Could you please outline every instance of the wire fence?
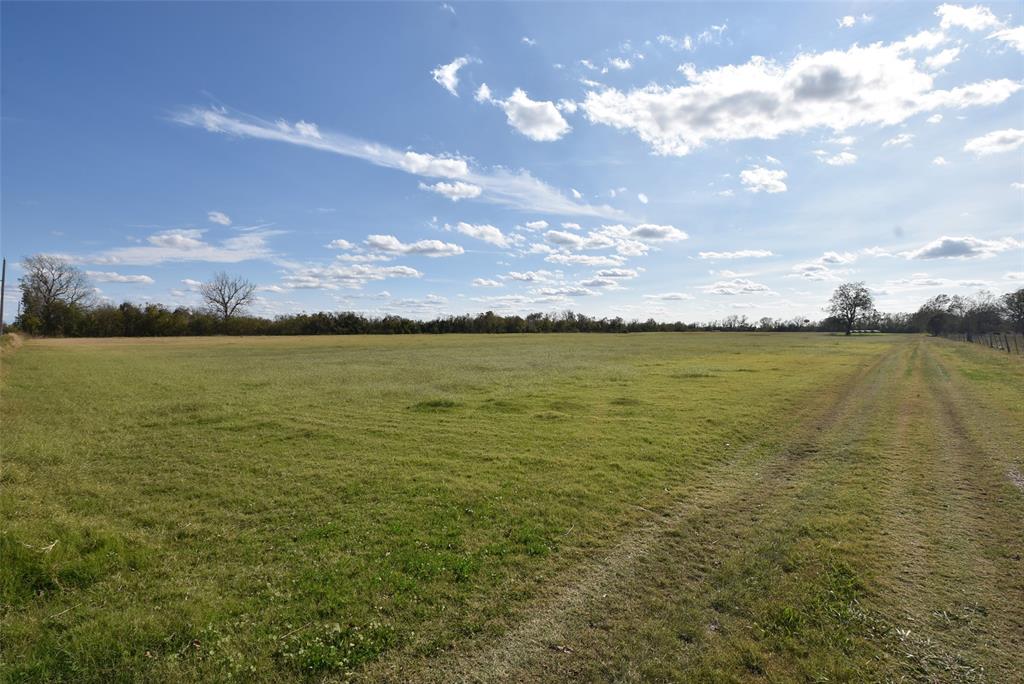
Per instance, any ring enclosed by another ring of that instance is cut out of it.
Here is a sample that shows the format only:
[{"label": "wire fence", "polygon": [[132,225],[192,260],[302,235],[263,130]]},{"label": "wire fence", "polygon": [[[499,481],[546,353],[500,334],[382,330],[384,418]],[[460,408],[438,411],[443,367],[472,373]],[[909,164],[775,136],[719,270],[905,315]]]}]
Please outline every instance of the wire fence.
[{"label": "wire fence", "polygon": [[1018,355],[1024,354],[1024,335],[1013,333],[982,333],[972,334],[955,333],[943,335],[946,339],[977,344],[996,350]]}]

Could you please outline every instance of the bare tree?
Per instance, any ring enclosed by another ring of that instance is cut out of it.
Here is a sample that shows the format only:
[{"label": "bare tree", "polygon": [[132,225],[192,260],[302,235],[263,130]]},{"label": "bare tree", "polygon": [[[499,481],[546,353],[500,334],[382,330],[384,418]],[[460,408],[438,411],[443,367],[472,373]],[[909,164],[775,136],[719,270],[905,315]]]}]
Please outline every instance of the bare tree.
[{"label": "bare tree", "polygon": [[827,312],[844,323],[846,335],[850,335],[858,318],[870,313],[874,307],[873,299],[864,282],[855,282],[841,284],[834,292],[826,308]]},{"label": "bare tree", "polygon": [[255,284],[239,276],[230,276],[223,271],[214,276],[212,280],[201,284],[199,290],[206,304],[226,321],[252,303],[254,299]]},{"label": "bare tree", "polygon": [[62,335],[74,328],[75,322],[92,302],[93,289],[85,273],[65,260],[58,257],[47,255],[34,255],[23,260],[22,265],[24,273],[19,279],[21,302],[18,325],[28,332],[50,335]]}]

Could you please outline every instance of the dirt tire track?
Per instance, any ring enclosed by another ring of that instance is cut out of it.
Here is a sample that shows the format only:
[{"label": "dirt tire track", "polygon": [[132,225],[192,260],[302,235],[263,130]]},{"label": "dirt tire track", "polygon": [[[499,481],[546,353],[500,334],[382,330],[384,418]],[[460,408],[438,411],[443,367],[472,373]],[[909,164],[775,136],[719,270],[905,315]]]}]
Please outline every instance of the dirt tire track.
[{"label": "dirt tire track", "polygon": [[[762,459],[756,458],[758,450],[767,446],[759,441],[744,445],[719,465],[713,465],[698,483],[684,486],[674,493],[675,503],[660,516],[627,533],[610,551],[573,569],[556,588],[524,611],[527,617],[499,639],[483,644],[469,642],[459,651],[429,663],[427,671],[417,673],[416,678],[450,682],[480,682],[516,680],[529,663],[537,662],[571,639],[570,632],[578,618],[614,585],[632,577],[641,561],[668,531],[684,526],[697,526],[708,512],[727,510],[747,520],[790,483],[794,472],[817,454],[826,435],[841,427],[854,432],[882,387],[894,373],[886,372],[905,351],[905,345],[897,345],[888,349],[845,381],[839,391],[828,394],[834,399],[823,407],[810,400],[792,419],[797,432],[787,443]],[[408,679],[408,673],[366,673],[399,680]]]}]

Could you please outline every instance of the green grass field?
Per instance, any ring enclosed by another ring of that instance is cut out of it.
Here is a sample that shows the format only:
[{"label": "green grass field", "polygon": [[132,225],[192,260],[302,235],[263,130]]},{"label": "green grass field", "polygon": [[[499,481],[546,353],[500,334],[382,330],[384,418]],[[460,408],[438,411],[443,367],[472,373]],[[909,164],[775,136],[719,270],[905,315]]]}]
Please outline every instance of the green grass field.
[{"label": "green grass field", "polygon": [[698,334],[39,340],[3,350],[0,494],[0,679],[7,681],[139,682],[222,681],[1024,681],[1024,363],[977,346],[915,336]]}]

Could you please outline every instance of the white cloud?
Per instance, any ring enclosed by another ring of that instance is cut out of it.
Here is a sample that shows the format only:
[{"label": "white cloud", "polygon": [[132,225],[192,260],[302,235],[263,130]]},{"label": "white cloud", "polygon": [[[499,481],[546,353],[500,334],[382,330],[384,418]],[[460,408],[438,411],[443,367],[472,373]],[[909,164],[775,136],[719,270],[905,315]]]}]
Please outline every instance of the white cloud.
[{"label": "white cloud", "polygon": [[1024,52],[1024,26],[1017,26],[1019,27],[1004,28],[989,35],[988,39],[995,39],[1003,42],[1020,52]]},{"label": "white cloud", "polygon": [[453,6],[448,3],[443,3],[439,6],[441,10],[449,12],[453,15],[455,15],[456,11]]},{"label": "white cloud", "polygon": [[464,222],[459,222],[454,227],[458,232],[476,239],[501,247],[510,247],[509,239],[503,234],[499,228],[489,224],[471,224]]},{"label": "white cloud", "polygon": [[486,171],[469,167],[469,163],[462,158],[396,150],[387,146],[336,133],[320,133],[319,137],[313,137],[284,121],[274,123],[243,115],[234,115],[221,108],[192,108],[178,113],[173,119],[178,123],[225,135],[283,142],[360,159],[382,167],[397,169],[422,177],[456,179],[482,187],[481,199],[500,205],[552,214],[622,219],[622,212],[606,205],[596,206],[578,203],[525,171],[512,172],[499,166]]},{"label": "white cloud", "polygon": [[490,89],[486,83],[482,83],[477,89],[474,95],[474,99],[478,102],[490,102],[492,99],[492,94]]},{"label": "white cloud", "polygon": [[643,295],[645,299],[659,300],[664,301],[673,301],[692,300],[694,299],[693,295],[677,292],[669,292],[667,293]]},{"label": "white cloud", "polygon": [[534,220],[536,221],[531,221],[524,224],[527,229],[535,231],[539,230],[543,230],[549,227],[549,223],[544,220]]},{"label": "white cloud", "polygon": [[937,166],[945,166],[950,164],[943,156],[937,156],[933,158],[931,164]]},{"label": "white cloud", "polygon": [[641,224],[627,232],[628,237],[641,240],[660,241],[680,241],[688,239],[689,236],[684,232],[671,225]]},{"label": "white cloud", "polygon": [[770,250],[762,250],[746,249],[748,250],[726,251],[722,252],[712,251],[705,251],[699,252],[699,258],[713,260],[741,259],[748,258],[762,258],[774,256],[774,253]]},{"label": "white cloud", "polygon": [[632,64],[629,59],[626,59],[617,57],[609,58],[609,65],[618,70],[628,70],[632,68]]},{"label": "white cloud", "polygon": [[393,235],[369,235],[366,240],[366,244],[371,248],[383,252],[398,254],[410,254],[431,257],[448,257],[464,253],[464,249],[457,244],[447,243],[434,239],[421,240],[411,243],[403,243]]},{"label": "white cloud", "polygon": [[538,295],[549,297],[566,297],[564,296],[574,297],[591,296],[599,293],[585,287],[565,285],[559,287],[541,288],[535,291]]},{"label": "white cloud", "polygon": [[924,59],[925,64],[929,69],[936,70],[940,70],[948,66],[956,61],[960,52],[960,48],[954,47],[942,51],[934,55],[928,57]]},{"label": "white cloud", "polygon": [[347,250],[355,248],[354,244],[344,239],[334,239],[326,246],[330,249],[338,249]]},{"label": "white cloud", "polygon": [[1018,190],[1024,190],[1024,182],[1012,182],[1011,184],[1011,188]]},{"label": "white cloud", "polygon": [[802,53],[784,65],[765,57],[754,57],[744,64],[722,66],[690,74],[690,84],[674,88],[654,84],[624,92],[611,88],[588,92],[581,106],[590,121],[634,132],[658,154],[683,156],[713,141],[771,139],[816,128],[827,128],[839,132],[865,125],[895,125],[918,113],[943,107],[960,108],[1001,103],[1022,87],[1020,83],[1009,79],[989,80],[944,90],[934,89],[934,75],[920,69],[911,52],[924,48],[931,49],[948,39],[941,33],[924,32],[892,44],[878,43],[819,53]]},{"label": "white cloud", "polygon": [[420,278],[423,274],[416,269],[406,266],[381,266],[358,264],[349,266],[336,263],[326,266],[316,266],[302,265],[294,266],[288,274],[282,277],[282,286],[287,289],[323,289],[332,290],[342,288],[351,288],[358,289],[368,282],[394,278]]},{"label": "white cloud", "polygon": [[99,282],[129,283],[146,284],[152,284],[156,281],[151,277],[146,275],[132,275],[122,274],[114,272],[90,271],[86,270],[86,275],[93,280]]},{"label": "white cloud", "polygon": [[[564,222],[560,225],[564,228],[572,230],[581,230],[580,224],[572,222]],[[545,221],[545,225],[541,228],[546,228],[547,226]]]},{"label": "white cloud", "polygon": [[906,147],[910,146],[912,141],[915,136],[909,133],[901,133],[883,142],[882,147],[891,147],[893,146]]},{"label": "white cloud", "polygon": [[526,36],[521,37],[521,42],[529,46],[535,46],[538,42],[534,39]]},{"label": "white cloud", "polygon": [[460,181],[451,183],[440,181],[433,184],[419,183],[419,188],[446,196],[454,202],[463,199],[470,199],[479,197],[482,193],[482,187]]},{"label": "white cloud", "polygon": [[990,9],[981,5],[976,5],[972,7],[965,7],[949,4],[944,4],[936,8],[935,15],[941,17],[940,26],[944,29],[959,27],[964,28],[970,31],[976,31],[999,26],[1001,22],[994,16]]},{"label": "white cloud", "polygon": [[622,257],[614,256],[603,256],[557,253],[546,256],[544,261],[566,265],[593,266],[593,267],[604,266],[617,266],[622,264],[624,260]]},{"label": "white cloud", "polygon": [[525,136],[535,141],[556,141],[571,131],[571,127],[552,101],[535,101],[530,99],[524,90],[517,88],[509,98],[502,100],[489,97],[486,101],[502,108],[506,115],[508,124]]},{"label": "white cloud", "polygon": [[638,193],[637,198],[642,204],[648,204],[649,200],[648,196],[644,193]]},{"label": "white cloud", "polygon": [[855,26],[856,22],[856,16],[848,15],[844,16],[837,20],[837,23],[840,28],[851,28]]},{"label": "white cloud", "polygon": [[856,154],[848,150],[845,150],[836,154],[832,155],[823,150],[816,150],[815,154],[822,163],[833,166],[845,166],[855,164],[858,158]]},{"label": "white cloud", "polygon": [[591,232],[586,237],[579,234],[555,230],[549,230],[544,235],[545,239],[550,242],[561,247],[576,250],[588,250],[603,249],[615,246],[615,239],[600,233]]},{"label": "white cloud", "polygon": [[494,280],[482,278],[475,278],[472,282],[473,287],[483,287],[496,288],[505,286],[501,282]]},{"label": "white cloud", "polygon": [[936,124],[940,123],[943,119],[943,115],[939,114],[935,114],[930,116],[926,119],[927,123]]},{"label": "white cloud", "polygon": [[839,136],[831,138],[827,142],[847,147],[854,145],[856,141],[855,137],[851,135],[846,135],[844,136]]},{"label": "white cloud", "polygon": [[595,275],[600,278],[617,279],[630,279],[638,277],[638,271],[633,269],[612,268],[610,269],[603,269],[596,272]]},{"label": "white cloud", "polygon": [[571,193],[574,199],[582,199],[582,194],[578,190],[574,188],[570,188]]},{"label": "white cloud", "polygon": [[692,52],[695,48],[694,42],[691,36],[687,35],[679,38],[664,34],[657,36],[657,41],[662,44],[667,45],[674,50],[681,51],[688,51]]},{"label": "white cloud", "polygon": [[467,56],[457,58],[450,63],[439,66],[431,71],[434,80],[454,96],[458,96],[457,88],[459,82],[458,71],[469,63],[474,60]]},{"label": "white cloud", "polygon": [[517,272],[513,271],[508,273],[505,277],[509,279],[521,282],[546,282],[554,279],[559,275],[550,271],[542,270],[537,271]]},{"label": "white cloud", "polygon": [[556,108],[560,111],[571,114],[576,112],[578,108],[578,103],[574,100],[562,98],[556,104]]},{"label": "white cloud", "polygon": [[70,258],[74,261],[86,263],[111,264],[149,265],[167,262],[201,262],[230,263],[269,258],[273,255],[266,239],[280,232],[267,230],[251,231],[239,236],[232,237],[215,244],[206,242],[203,238],[204,231],[199,229],[172,229],[155,233],[146,238],[146,244],[110,249],[97,254]]},{"label": "white cloud", "polygon": [[1024,242],[1010,237],[999,240],[986,240],[968,236],[955,237],[943,236],[931,242],[916,250],[901,253],[906,259],[928,259],[951,258],[963,259],[991,257],[998,253],[1012,249],[1019,249],[1024,247]]},{"label": "white cloud", "polygon": [[740,278],[736,278],[731,280],[718,281],[707,286],[703,286],[702,289],[710,294],[723,295],[730,295],[749,294],[771,292],[770,288],[763,284],[746,279]]},{"label": "white cloud", "polygon": [[991,132],[982,136],[968,140],[965,144],[963,150],[979,155],[988,155],[1013,151],[1024,145],[1024,130],[1014,129],[1005,129]]},{"label": "white cloud", "polygon": [[231,220],[225,213],[218,211],[210,211],[207,216],[209,221],[215,223],[226,226],[231,225]]},{"label": "white cloud", "polygon": [[740,174],[740,180],[748,191],[756,193],[762,192],[773,193],[785,192],[787,187],[784,181],[787,177],[787,172],[783,170],[774,170],[756,166],[750,169],[743,170]]}]

